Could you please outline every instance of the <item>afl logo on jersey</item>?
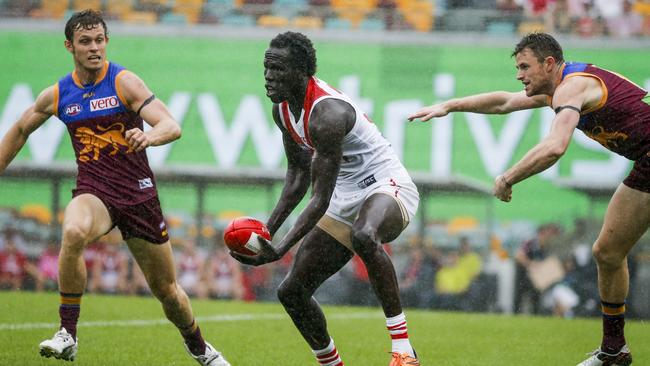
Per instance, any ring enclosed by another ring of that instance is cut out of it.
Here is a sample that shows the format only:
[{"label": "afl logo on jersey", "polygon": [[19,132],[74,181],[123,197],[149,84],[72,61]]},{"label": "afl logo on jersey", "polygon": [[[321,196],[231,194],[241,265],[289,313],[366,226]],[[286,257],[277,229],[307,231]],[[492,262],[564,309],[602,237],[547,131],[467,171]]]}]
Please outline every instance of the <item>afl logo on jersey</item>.
[{"label": "afl logo on jersey", "polygon": [[111,96],[103,98],[90,100],[90,106],[91,112],[115,108],[119,106],[118,100],[116,96]]},{"label": "afl logo on jersey", "polygon": [[82,110],[82,106],[80,104],[74,103],[76,104],[71,104],[66,106],[65,110],[65,114],[68,116],[74,116],[79,114]]}]

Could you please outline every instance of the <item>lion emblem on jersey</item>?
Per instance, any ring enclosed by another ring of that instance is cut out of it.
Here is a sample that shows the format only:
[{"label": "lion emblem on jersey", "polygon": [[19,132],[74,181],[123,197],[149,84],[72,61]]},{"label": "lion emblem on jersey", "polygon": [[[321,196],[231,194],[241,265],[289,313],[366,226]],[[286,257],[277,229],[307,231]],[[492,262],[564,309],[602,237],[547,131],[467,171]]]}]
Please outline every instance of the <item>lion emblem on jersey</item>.
[{"label": "lion emblem on jersey", "polygon": [[586,131],[586,135],[600,144],[609,150],[616,151],[620,149],[622,144],[627,140],[629,136],[625,133],[616,131],[614,132],[606,132],[602,126],[596,126],[589,132]]},{"label": "lion emblem on jersey", "polygon": [[74,136],[84,145],[83,149],[79,151],[79,161],[84,162],[91,160],[98,160],[100,155],[100,151],[108,147],[112,150],[109,153],[110,157],[116,155],[121,146],[128,147],[126,154],[133,151],[129,146],[125,139],[123,133],[125,128],[123,123],[115,123],[106,128],[99,126],[96,128],[102,132],[98,133],[87,127],[80,127],[75,130]]}]

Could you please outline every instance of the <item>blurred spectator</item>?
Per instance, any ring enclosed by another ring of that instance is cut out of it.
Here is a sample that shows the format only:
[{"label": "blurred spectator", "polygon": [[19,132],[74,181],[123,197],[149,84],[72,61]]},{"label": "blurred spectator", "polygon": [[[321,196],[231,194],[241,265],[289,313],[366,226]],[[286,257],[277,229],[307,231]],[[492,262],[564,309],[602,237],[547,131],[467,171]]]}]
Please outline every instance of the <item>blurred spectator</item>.
[{"label": "blurred spectator", "polygon": [[[373,290],[366,267],[361,258],[355,254],[349,262],[345,265],[340,273],[343,280],[342,286],[344,286],[346,290],[344,303],[351,305],[366,306],[376,306],[378,303]],[[390,244],[384,244],[383,247],[388,255],[392,257],[392,249]]]},{"label": "blurred spectator", "polygon": [[6,230],[4,233],[4,245],[0,252],[0,288],[8,288],[14,290],[22,289],[26,280],[28,275],[34,279],[38,279],[38,271],[36,267],[28,261],[27,256],[17,247],[18,233],[12,230]]},{"label": "blurred spectator", "polygon": [[542,271],[541,266],[548,256],[548,247],[552,239],[558,236],[560,232],[559,227],[554,224],[546,224],[538,227],[535,237],[523,243],[519,248],[515,256],[516,262],[514,308],[514,313],[522,313],[525,309],[524,305],[527,299],[531,307],[530,312],[538,315],[541,311],[541,291],[544,290],[536,287],[531,279],[531,275],[536,271]]},{"label": "blurred spectator", "polygon": [[554,6],[554,1],[550,0],[525,0],[523,4],[524,11],[526,16],[530,18],[542,18],[544,15],[552,10],[551,7]]},{"label": "blurred spectator", "polygon": [[57,283],[58,277],[58,266],[59,248],[58,243],[54,240],[49,240],[46,248],[45,248],[38,258],[37,267],[39,275],[37,280],[36,287],[36,291],[51,290],[55,290],[59,287]]},{"label": "blurred spectator", "polygon": [[643,20],[643,35],[650,35],[650,0],[637,0],[633,5],[633,12],[642,16]]},{"label": "blurred spectator", "polygon": [[596,316],[600,315],[600,302],[596,280],[597,276],[596,265],[591,252],[591,245],[583,244],[574,246],[572,255],[566,267],[566,274],[564,279],[557,290],[554,288],[555,293],[552,297],[553,301],[552,306],[554,314],[565,317],[582,316]]},{"label": "blurred spectator", "polygon": [[89,285],[92,283],[94,276],[94,271],[95,263],[99,258],[104,248],[104,243],[97,241],[86,246],[83,253],[83,256],[87,273],[87,282]]},{"label": "blurred spectator", "polygon": [[404,307],[427,307],[433,298],[434,294],[433,284],[436,273],[439,267],[439,257],[435,257],[426,252],[419,242],[410,242],[408,250],[408,258],[400,277],[400,292]]},{"label": "blurred spectator", "polygon": [[[224,299],[232,299],[241,300],[245,298],[242,277],[242,271],[239,263],[229,255],[224,243],[219,239],[205,266],[205,273],[204,277],[208,295],[213,298]],[[251,267],[252,270],[261,267]],[[216,236],[220,238],[221,234]]]},{"label": "blurred spectator", "polygon": [[522,11],[523,10],[521,2],[517,0],[496,0],[496,8],[502,12],[509,13],[517,13]]},{"label": "blurred spectator", "polygon": [[[548,24],[549,26],[548,31],[552,32],[567,33],[573,33],[573,26],[575,22],[579,17],[571,15],[570,6],[571,0],[556,0],[554,5],[552,8],[551,14],[548,18],[549,22]],[[580,1],[580,6],[582,6],[582,0],[578,0]]]},{"label": "blurred spectator", "polygon": [[97,256],[93,264],[92,272],[93,274],[89,287],[90,292],[98,292],[113,294],[126,293],[128,289],[127,283],[128,267],[128,257],[122,252],[117,244],[104,244],[103,249]]},{"label": "blurred spectator", "polygon": [[179,285],[184,289],[189,296],[193,296],[201,298],[207,298],[207,292],[206,285],[203,281],[203,275],[205,261],[197,249],[192,239],[184,241],[182,250],[177,256],[176,261],[178,269],[178,273],[177,276]]},{"label": "blurred spectator", "polygon": [[455,250],[448,253],[441,269],[437,272],[435,280],[436,297],[433,302],[435,306],[443,309],[468,311],[472,310],[475,299],[471,296],[475,293],[470,292],[470,287],[474,281],[481,272],[482,264],[482,257],[472,249],[467,237],[460,237],[459,250]]},{"label": "blurred spectator", "polygon": [[602,35],[603,31],[602,20],[597,11],[594,7],[590,0],[583,3],[585,11],[582,16],[577,19],[576,32],[579,36],[586,38]]},{"label": "blurred spectator", "polygon": [[605,16],[605,22],[607,29],[609,35],[614,37],[623,38],[643,35],[643,17],[639,14],[633,11],[633,5],[631,0],[625,0],[621,2],[621,11],[614,15],[609,16]]},{"label": "blurred spectator", "polygon": [[142,295],[147,296],[151,295],[151,291],[144,275],[144,274],[135,260],[131,260],[129,264],[130,264],[130,275],[131,273],[129,284],[127,291],[129,294]]}]

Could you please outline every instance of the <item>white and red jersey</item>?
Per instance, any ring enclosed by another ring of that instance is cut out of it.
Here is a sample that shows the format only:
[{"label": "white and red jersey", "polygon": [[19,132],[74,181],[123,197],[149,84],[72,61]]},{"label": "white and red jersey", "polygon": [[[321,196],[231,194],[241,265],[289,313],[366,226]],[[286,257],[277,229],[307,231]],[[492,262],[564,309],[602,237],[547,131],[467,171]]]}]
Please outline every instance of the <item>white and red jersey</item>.
[{"label": "white and red jersey", "polygon": [[376,126],[358,106],[346,95],[333,88],[323,81],[313,76],[309,81],[303,106],[299,120],[292,114],[287,101],[279,103],[279,112],[282,123],[289,132],[294,141],[305,150],[311,151],[315,150],[309,135],[309,126],[311,113],[318,103],[327,99],[334,99],[341,100],[351,105],[356,113],[356,120],[353,127],[344,138],[342,148],[342,160],[337,182],[337,188],[359,189],[365,186],[369,177],[379,180],[384,175],[396,175],[408,177],[408,174],[391,147],[390,143],[383,137]]}]

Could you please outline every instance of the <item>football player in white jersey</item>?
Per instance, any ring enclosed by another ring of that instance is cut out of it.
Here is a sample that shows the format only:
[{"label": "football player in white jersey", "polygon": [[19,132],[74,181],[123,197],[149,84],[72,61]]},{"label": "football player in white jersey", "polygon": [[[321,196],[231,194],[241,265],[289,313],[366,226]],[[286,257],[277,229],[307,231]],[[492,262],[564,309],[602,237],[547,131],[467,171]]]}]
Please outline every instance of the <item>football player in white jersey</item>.
[{"label": "football player in white jersey", "polygon": [[408,338],[405,315],[402,310],[394,267],[382,244],[395,240],[413,218],[419,202],[417,188],[388,143],[366,116],[349,98],[315,77],[316,63],[315,51],[310,40],[301,33],[285,32],[273,38],[264,58],[266,96],[273,102],[273,118],[283,133],[283,141],[288,163],[285,184],[280,198],[267,223],[269,231],[273,235],[303,198],[311,184],[312,195],[294,225],[283,238],[277,238],[275,246],[260,238],[261,250],[255,257],[230,253],[244,264],[260,265],[278,260],[302,239],[293,268],[278,289],[278,297],[300,332],[312,349],[319,365],[338,366],[344,365],[328,332],[324,315],[312,295],[325,280],[340,270],[357,253],[366,265],[371,283],[385,313],[387,328],[392,340],[392,355],[391,366],[420,364]]}]

